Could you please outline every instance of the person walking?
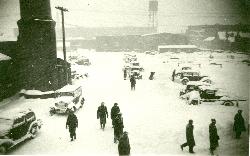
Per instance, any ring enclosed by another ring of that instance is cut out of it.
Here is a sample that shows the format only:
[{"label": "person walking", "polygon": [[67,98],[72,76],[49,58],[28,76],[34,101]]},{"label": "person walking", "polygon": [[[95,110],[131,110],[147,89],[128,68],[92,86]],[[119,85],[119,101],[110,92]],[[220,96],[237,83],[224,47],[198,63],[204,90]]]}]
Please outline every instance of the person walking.
[{"label": "person walking", "polygon": [[104,104],[104,101],[103,103],[102,101],[101,106],[98,107],[97,114],[97,119],[101,118],[100,119],[100,123],[101,129],[103,129],[104,130],[106,122],[106,116],[108,119],[108,115],[107,108]]},{"label": "person walking", "polygon": [[210,148],[210,152],[213,156],[214,154],[214,152],[219,145],[218,140],[220,139],[217,132],[216,121],[215,119],[211,119],[211,122],[209,126],[209,132]]},{"label": "person walking", "polygon": [[125,81],[127,77],[127,69],[125,67],[123,70],[124,78]]},{"label": "person walking", "polygon": [[194,153],[193,148],[195,146],[195,142],[193,132],[194,127],[193,124],[193,120],[189,120],[189,121],[186,127],[186,143],[185,143],[181,145],[181,149],[182,151],[184,147],[189,146],[189,153]]},{"label": "person walking", "polygon": [[242,110],[238,110],[238,113],[235,115],[234,120],[233,130],[235,131],[236,135],[236,139],[240,139],[240,138],[242,131],[246,131],[245,123],[244,119],[242,115]]},{"label": "person walking", "polygon": [[172,81],[176,80],[175,79],[175,75],[176,71],[175,68],[172,74]]},{"label": "person walking", "polygon": [[69,128],[69,131],[71,140],[72,142],[75,138],[76,140],[76,129],[78,126],[78,121],[77,117],[73,112],[71,109],[69,112],[69,114],[67,118],[66,125],[66,129]]},{"label": "person walking", "polygon": [[120,109],[117,103],[114,103],[114,105],[111,109],[111,113],[112,125],[114,128],[114,120],[120,111]]},{"label": "person walking", "polygon": [[136,80],[134,75],[132,75],[130,79],[131,86],[131,90],[135,90]]},{"label": "person walking", "polygon": [[118,147],[118,151],[120,156],[129,156],[130,154],[130,145],[128,135],[129,134],[125,131],[122,136],[119,142]]},{"label": "person walking", "polygon": [[119,140],[123,132],[123,127],[124,129],[122,114],[120,113],[118,113],[114,120],[114,143],[118,142],[116,141]]}]

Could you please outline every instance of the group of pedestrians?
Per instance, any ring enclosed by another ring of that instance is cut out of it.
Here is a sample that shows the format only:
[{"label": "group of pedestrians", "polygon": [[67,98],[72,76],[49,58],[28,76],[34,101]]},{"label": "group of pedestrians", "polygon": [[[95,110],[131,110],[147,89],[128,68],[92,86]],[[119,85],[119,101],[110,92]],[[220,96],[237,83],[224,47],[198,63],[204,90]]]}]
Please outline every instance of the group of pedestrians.
[{"label": "group of pedestrians", "polygon": [[[118,105],[118,103],[114,103],[114,105],[111,109],[111,116],[112,124],[112,128],[114,128],[114,143],[117,143],[117,141],[119,142],[118,147],[119,155],[129,155],[130,153],[130,145],[128,136],[128,132],[124,131],[123,133],[123,127],[124,129],[122,114]],[[104,131],[105,126],[106,122],[106,118],[108,118],[108,113],[107,108],[102,101],[101,106],[98,107],[97,112],[97,119],[100,119],[100,125],[102,130]]]},{"label": "group of pedestrians", "polygon": [[[209,132],[210,152],[213,156],[214,154],[214,152],[219,145],[219,142],[220,138],[217,131],[216,123],[216,119],[211,119],[211,123],[209,125]],[[190,119],[186,127],[186,141],[184,144],[180,145],[182,151],[184,147],[189,146],[189,153],[194,153],[193,149],[196,144],[195,145],[195,141],[193,133],[194,128],[193,124],[193,120]],[[236,139],[240,139],[241,132],[246,130],[244,118],[242,116],[242,110],[238,110],[238,113],[235,115],[234,120],[233,130],[235,131],[236,135]]]}]

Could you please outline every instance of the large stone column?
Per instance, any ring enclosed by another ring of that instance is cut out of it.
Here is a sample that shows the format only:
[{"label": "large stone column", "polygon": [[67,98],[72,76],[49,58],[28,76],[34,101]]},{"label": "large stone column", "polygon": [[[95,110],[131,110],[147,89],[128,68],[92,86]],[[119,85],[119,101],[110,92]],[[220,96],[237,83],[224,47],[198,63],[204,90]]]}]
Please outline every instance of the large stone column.
[{"label": "large stone column", "polygon": [[18,61],[20,70],[19,78],[21,87],[27,89],[33,89],[45,91],[57,89],[56,62],[56,46],[55,25],[55,21],[53,21],[51,15],[50,0],[19,0],[20,4],[21,19],[17,22],[19,29],[18,44],[19,50],[17,56]]}]

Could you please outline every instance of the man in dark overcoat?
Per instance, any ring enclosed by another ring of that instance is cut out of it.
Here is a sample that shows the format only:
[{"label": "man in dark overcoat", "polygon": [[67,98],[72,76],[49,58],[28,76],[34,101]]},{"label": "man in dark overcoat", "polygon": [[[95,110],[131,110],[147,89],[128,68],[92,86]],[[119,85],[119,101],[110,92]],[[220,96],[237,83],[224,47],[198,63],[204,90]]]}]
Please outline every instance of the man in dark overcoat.
[{"label": "man in dark overcoat", "polygon": [[119,141],[118,147],[118,151],[120,156],[126,156],[130,155],[130,145],[128,135],[129,134],[125,131]]},{"label": "man in dark overcoat", "polygon": [[240,138],[242,131],[246,131],[245,123],[244,119],[242,115],[242,110],[238,110],[238,112],[235,116],[234,119],[234,123],[233,130],[235,131],[236,135],[236,139],[240,139]]},{"label": "man in dark overcoat", "polygon": [[213,156],[214,152],[219,145],[218,140],[220,139],[217,132],[216,121],[215,119],[211,119],[211,122],[209,126],[209,132],[210,148],[210,152]]},{"label": "man in dark overcoat", "polygon": [[130,81],[131,85],[131,90],[135,90],[136,80],[134,75],[131,75]]},{"label": "man in dark overcoat", "polygon": [[104,130],[106,122],[106,116],[108,119],[108,115],[107,108],[104,104],[104,101],[103,103],[102,101],[101,106],[98,107],[97,114],[97,119],[101,118],[100,119],[100,123],[101,129],[103,129]]},{"label": "man in dark overcoat", "polygon": [[75,133],[77,126],[78,128],[78,120],[76,116],[73,112],[74,111],[70,110],[69,113],[66,123],[66,129],[69,128],[69,131],[71,140],[72,142],[75,138],[76,140],[76,131]]},{"label": "man in dark overcoat", "polygon": [[114,105],[111,109],[111,114],[112,124],[114,128],[114,120],[117,115],[120,111],[120,109],[117,103],[114,103]]},{"label": "man in dark overcoat", "polygon": [[185,143],[181,145],[181,147],[182,151],[184,147],[189,146],[189,153],[194,153],[193,148],[195,146],[195,142],[193,132],[194,127],[193,124],[193,120],[189,120],[189,122],[186,127],[186,143]]},{"label": "man in dark overcoat", "polygon": [[116,141],[120,139],[121,135],[123,134],[123,130],[124,126],[123,123],[123,119],[121,115],[123,114],[119,113],[118,114],[115,118],[114,121],[114,143],[116,143]]}]

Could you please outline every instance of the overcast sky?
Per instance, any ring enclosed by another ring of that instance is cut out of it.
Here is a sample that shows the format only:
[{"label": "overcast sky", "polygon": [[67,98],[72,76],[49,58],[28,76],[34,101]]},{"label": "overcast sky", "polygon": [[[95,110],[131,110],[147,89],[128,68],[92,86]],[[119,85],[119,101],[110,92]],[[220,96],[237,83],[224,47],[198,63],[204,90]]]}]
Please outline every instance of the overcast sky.
[{"label": "overcast sky", "polygon": [[[68,8],[69,12],[65,13],[65,22],[67,27],[75,25],[89,27],[104,27],[111,26],[109,27],[124,26],[148,26],[148,0],[51,0],[51,7],[54,20],[58,21],[60,18],[60,14],[54,7],[58,5]],[[180,30],[188,25],[211,24],[226,24],[247,23],[243,16],[242,10],[245,10],[243,0],[158,0],[159,4],[158,19],[159,30],[163,31]],[[19,0],[0,0],[0,30],[4,27],[17,27],[16,22],[20,18],[19,11]]]}]

